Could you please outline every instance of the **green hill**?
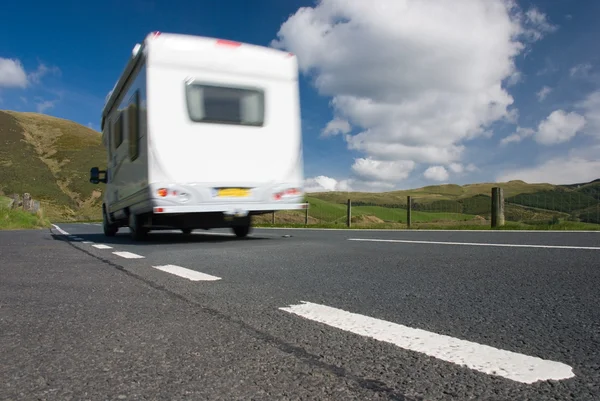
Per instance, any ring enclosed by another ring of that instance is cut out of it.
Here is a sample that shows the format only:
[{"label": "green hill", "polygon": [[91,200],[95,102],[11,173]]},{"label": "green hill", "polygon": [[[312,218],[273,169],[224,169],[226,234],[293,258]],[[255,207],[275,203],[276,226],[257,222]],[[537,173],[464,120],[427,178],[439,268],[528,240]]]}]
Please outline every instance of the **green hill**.
[{"label": "green hill", "polygon": [[98,132],[76,123],[70,121],[36,113],[25,113],[9,111],[0,111],[0,138],[2,145],[0,149],[0,191],[6,195],[14,193],[22,194],[27,192],[40,201],[48,217],[55,220],[96,218],[100,217],[101,188],[88,183],[89,166],[105,166],[105,153],[101,143],[101,136]]}]

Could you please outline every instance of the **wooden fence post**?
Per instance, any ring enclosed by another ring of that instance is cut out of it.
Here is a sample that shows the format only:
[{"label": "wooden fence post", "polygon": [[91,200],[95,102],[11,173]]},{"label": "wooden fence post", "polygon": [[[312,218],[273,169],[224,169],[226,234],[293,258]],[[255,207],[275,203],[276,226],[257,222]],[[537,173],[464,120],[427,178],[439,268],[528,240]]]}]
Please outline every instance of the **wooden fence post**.
[{"label": "wooden fence post", "polygon": [[410,228],[411,226],[411,216],[412,202],[412,198],[411,196],[407,196],[407,227]]},{"label": "wooden fence post", "polygon": [[305,226],[308,225],[308,206],[305,210],[304,222]]},{"label": "wooden fence post", "polygon": [[347,201],[347,227],[351,227],[351,215],[352,217],[351,210],[351,201],[349,198]]},{"label": "wooden fence post", "polygon": [[504,200],[503,189],[499,187],[493,187],[492,190],[492,197],[491,204],[492,208],[491,213],[491,224],[492,228],[504,226],[505,222],[504,204]]},{"label": "wooden fence post", "polygon": [[273,211],[272,214],[272,224],[275,224],[275,211]]}]

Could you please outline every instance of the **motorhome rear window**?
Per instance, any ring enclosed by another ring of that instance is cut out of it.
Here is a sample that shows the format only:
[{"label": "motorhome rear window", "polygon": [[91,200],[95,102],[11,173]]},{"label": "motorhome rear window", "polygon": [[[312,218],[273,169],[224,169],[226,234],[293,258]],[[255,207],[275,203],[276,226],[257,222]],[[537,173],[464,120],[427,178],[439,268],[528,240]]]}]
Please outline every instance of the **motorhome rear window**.
[{"label": "motorhome rear window", "polygon": [[187,104],[188,110],[191,120],[197,122],[260,126],[264,125],[264,92],[257,89],[253,89],[234,87],[228,87],[195,83],[188,83],[186,87]]}]

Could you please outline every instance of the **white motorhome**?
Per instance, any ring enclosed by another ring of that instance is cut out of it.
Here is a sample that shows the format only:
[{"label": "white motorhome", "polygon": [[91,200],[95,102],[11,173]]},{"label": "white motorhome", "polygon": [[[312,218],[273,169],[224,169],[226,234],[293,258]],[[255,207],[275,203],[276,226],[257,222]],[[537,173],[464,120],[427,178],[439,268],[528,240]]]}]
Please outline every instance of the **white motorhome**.
[{"label": "white motorhome", "polygon": [[192,230],[231,227],[238,237],[245,237],[251,229],[251,216],[281,210],[304,209],[304,176],[297,59],[293,54],[266,47],[211,38],[155,32],[148,35],[143,42],[134,47],[132,56],[107,99],[103,110],[101,127],[103,142],[108,154],[107,169],[102,171],[95,167],[90,170],[90,183],[106,183],[102,207],[105,236],[114,236],[121,227],[129,227],[134,239],[142,239],[150,230],[175,229],[188,233]]}]

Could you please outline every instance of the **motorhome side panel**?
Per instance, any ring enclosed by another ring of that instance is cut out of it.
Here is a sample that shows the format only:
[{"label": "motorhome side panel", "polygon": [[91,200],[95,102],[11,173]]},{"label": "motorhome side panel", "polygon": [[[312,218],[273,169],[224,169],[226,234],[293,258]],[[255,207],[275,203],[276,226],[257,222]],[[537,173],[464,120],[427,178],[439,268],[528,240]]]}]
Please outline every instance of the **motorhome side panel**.
[{"label": "motorhome side panel", "polygon": [[107,195],[106,200],[109,212],[114,213],[116,218],[125,218],[125,208],[138,210],[145,205],[148,209],[148,162],[147,139],[147,68],[143,59],[133,72],[108,117],[107,124],[110,130]]}]

